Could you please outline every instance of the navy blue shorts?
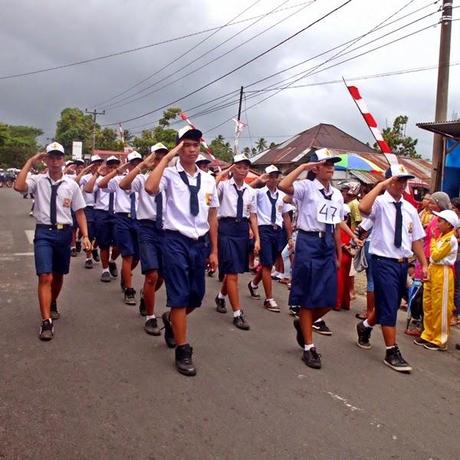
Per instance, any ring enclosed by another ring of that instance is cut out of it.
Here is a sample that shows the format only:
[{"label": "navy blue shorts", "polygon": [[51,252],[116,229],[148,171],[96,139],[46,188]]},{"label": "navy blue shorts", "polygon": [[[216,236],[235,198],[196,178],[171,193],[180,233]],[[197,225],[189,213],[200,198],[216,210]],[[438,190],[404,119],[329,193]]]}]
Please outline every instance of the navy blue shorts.
[{"label": "navy blue shorts", "polygon": [[86,206],[84,210],[87,222],[88,233],[88,237],[92,242],[96,236],[95,225],[95,221],[94,210],[92,206]]},{"label": "navy blue shorts", "polygon": [[245,220],[237,222],[232,220],[219,219],[218,230],[218,251],[219,275],[243,273],[249,271],[249,222]]},{"label": "navy blue shorts", "polygon": [[142,274],[145,274],[150,271],[155,270],[162,272],[162,250],[164,231],[156,228],[156,223],[151,220],[140,220],[138,223],[138,243]]},{"label": "navy blue shorts", "polygon": [[117,246],[120,251],[122,257],[132,256],[136,259],[139,259],[138,232],[138,225],[137,220],[127,216],[118,214],[115,214],[115,239],[117,242]]},{"label": "navy blue shorts", "polygon": [[337,282],[336,250],[334,233],[330,233],[321,238],[318,236],[307,234],[299,230],[297,238],[293,265],[291,289],[289,299],[289,305],[298,305],[302,307],[310,309],[321,308],[334,308],[336,303]]},{"label": "navy blue shorts", "polygon": [[279,227],[274,228],[270,225],[259,225],[260,245],[260,255],[259,253],[260,263],[264,266],[272,267],[274,265],[277,258],[281,253],[285,246],[285,235],[282,229]]},{"label": "navy blue shorts", "polygon": [[198,240],[191,239],[183,235],[178,232],[166,230],[164,233],[163,246],[163,274],[165,281],[167,296],[167,306],[171,308],[181,308],[185,307],[194,308],[200,307],[205,293],[205,271],[207,254],[209,254],[209,243],[207,238],[203,237]]},{"label": "navy blue shorts", "polygon": [[408,263],[401,263],[374,255],[372,258],[372,272],[374,284],[375,305],[376,311],[377,323],[386,326],[390,326],[394,327],[396,325],[397,315],[403,295],[406,294]]},{"label": "navy blue shorts", "polygon": [[99,248],[103,250],[108,249],[112,246],[116,246],[115,233],[114,227],[115,225],[115,217],[107,211],[95,209],[93,211],[95,218],[95,222],[96,238]]},{"label": "navy blue shorts", "polygon": [[37,275],[49,273],[55,273],[63,275],[69,273],[70,259],[70,248],[72,237],[72,227],[70,226],[60,230],[49,228],[36,228],[34,242],[35,264]]},{"label": "navy blue shorts", "polygon": [[75,211],[71,210],[72,222],[72,226],[73,230],[77,230],[78,229],[78,225],[75,215]]}]

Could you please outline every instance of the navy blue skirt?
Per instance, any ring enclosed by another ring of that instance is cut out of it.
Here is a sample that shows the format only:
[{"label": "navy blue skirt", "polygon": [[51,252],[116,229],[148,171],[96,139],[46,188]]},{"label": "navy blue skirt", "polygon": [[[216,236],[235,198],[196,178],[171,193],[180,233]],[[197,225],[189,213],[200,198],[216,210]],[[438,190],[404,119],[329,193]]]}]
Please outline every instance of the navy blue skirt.
[{"label": "navy blue skirt", "polygon": [[321,308],[334,308],[336,303],[337,283],[336,250],[334,233],[327,234],[322,238],[299,231],[297,239],[293,267],[291,289],[289,299],[289,305],[298,305],[302,307],[310,309]]},{"label": "navy blue skirt", "polygon": [[249,223],[247,220],[236,222],[236,221],[220,219],[218,229],[218,251],[219,275],[242,273],[249,271],[249,254],[250,250],[249,235]]}]

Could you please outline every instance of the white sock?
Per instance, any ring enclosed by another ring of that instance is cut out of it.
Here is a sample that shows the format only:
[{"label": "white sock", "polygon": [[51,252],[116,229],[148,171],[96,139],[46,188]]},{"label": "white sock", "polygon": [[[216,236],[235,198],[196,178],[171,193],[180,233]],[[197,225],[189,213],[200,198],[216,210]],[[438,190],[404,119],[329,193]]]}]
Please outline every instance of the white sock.
[{"label": "white sock", "polygon": [[91,257],[87,257],[86,260],[86,261],[90,261],[93,259]]},{"label": "white sock", "polygon": [[148,315],[146,316],[145,321],[147,321],[151,319],[155,319],[156,317],[153,313],[152,315]]},{"label": "white sock", "polygon": [[304,350],[307,351],[312,350],[310,349],[314,348],[314,344],[305,344],[304,346]]},{"label": "white sock", "polygon": [[367,319],[363,321],[363,325],[367,328],[372,328],[374,327],[370,325]]},{"label": "white sock", "polygon": [[226,296],[223,295],[221,291],[220,290],[217,296],[219,299],[225,299]]},{"label": "white sock", "polygon": [[240,316],[241,315],[241,311],[239,308],[238,310],[233,312],[233,317],[235,318]]},{"label": "white sock", "polygon": [[391,346],[386,346],[386,350],[389,350],[395,348],[397,345],[396,344]]},{"label": "white sock", "polygon": [[257,289],[258,287],[257,283],[256,285],[252,280],[251,282],[251,286],[253,289]]},{"label": "white sock", "polygon": [[109,272],[109,268],[103,268],[102,273]]},{"label": "white sock", "polygon": [[277,271],[275,269],[272,273],[272,276],[279,277],[281,277],[281,274]]}]

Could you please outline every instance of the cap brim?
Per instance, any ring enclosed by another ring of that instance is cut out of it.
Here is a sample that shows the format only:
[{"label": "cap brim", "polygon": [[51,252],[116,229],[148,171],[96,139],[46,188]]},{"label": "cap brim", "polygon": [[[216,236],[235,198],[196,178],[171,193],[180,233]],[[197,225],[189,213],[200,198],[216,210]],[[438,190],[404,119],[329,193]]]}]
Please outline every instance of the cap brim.
[{"label": "cap brim", "polygon": [[47,151],[47,155],[57,155],[64,156],[64,152],[62,152],[58,150],[52,150],[48,152]]},{"label": "cap brim", "polygon": [[192,128],[184,133],[181,137],[178,138],[178,142],[179,142],[185,139],[197,140],[200,141],[202,137],[202,133],[200,130]]},{"label": "cap brim", "polygon": [[90,160],[90,164],[95,164],[93,163],[101,162],[102,164],[103,160],[104,159],[96,159],[91,161]]},{"label": "cap brim", "polygon": [[120,160],[116,160],[112,159],[114,160],[110,160],[105,163],[108,164],[121,163],[121,162]]},{"label": "cap brim", "polygon": [[250,160],[248,159],[242,159],[244,160],[240,160],[236,162],[233,162],[233,164],[244,163],[248,163],[246,164],[250,165],[252,164]]},{"label": "cap brim", "polygon": [[415,177],[414,175],[408,174],[403,174],[401,175],[395,176],[399,178],[397,179],[414,179]]}]

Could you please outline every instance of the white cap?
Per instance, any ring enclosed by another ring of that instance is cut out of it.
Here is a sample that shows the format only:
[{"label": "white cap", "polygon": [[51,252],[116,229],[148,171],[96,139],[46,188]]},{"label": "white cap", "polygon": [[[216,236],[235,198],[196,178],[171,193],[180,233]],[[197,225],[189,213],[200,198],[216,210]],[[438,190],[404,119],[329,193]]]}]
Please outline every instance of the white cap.
[{"label": "white cap", "polygon": [[271,165],[265,168],[265,172],[266,174],[277,173],[281,173],[281,172],[275,165]]},{"label": "white cap", "polygon": [[90,163],[93,163],[99,161],[103,161],[103,159],[98,155],[92,155],[90,159]]},{"label": "white cap", "polygon": [[177,142],[178,144],[187,133],[187,138],[201,140],[202,136],[202,132],[199,130],[188,125],[187,125],[177,131]]},{"label": "white cap", "polygon": [[404,179],[411,179],[415,178],[415,176],[409,173],[405,167],[401,164],[396,164],[398,165],[391,165],[385,172],[385,178],[396,177]]},{"label": "white cap", "polygon": [[152,146],[151,145],[150,152],[153,153],[154,153],[160,150],[164,150],[169,151],[169,150],[165,145],[160,142],[156,144]]},{"label": "white cap", "polygon": [[81,164],[79,165],[83,164],[84,166],[85,162],[83,159],[79,158],[75,159],[74,162],[76,164]]},{"label": "white cap", "polygon": [[243,153],[242,154],[238,154],[233,157],[233,164],[234,164],[245,161],[251,164],[251,160]]},{"label": "white cap", "polygon": [[127,158],[128,162],[130,162],[134,160],[138,159],[142,160],[142,158],[141,154],[136,151],[135,151],[128,153]]},{"label": "white cap", "polygon": [[202,162],[206,162],[211,163],[211,160],[210,160],[204,155],[200,153],[197,158],[195,162],[196,163]]},{"label": "white cap", "polygon": [[445,220],[455,228],[459,227],[459,220],[457,214],[452,210],[444,210],[439,212],[433,211],[432,210],[433,214]]},{"label": "white cap", "polygon": [[322,148],[317,150],[312,154],[310,158],[310,162],[332,161],[334,163],[340,162],[343,159],[337,155],[336,155],[330,150],[326,148]]},{"label": "white cap", "polygon": [[112,162],[116,162],[120,163],[120,161],[116,156],[112,155],[113,156],[109,156],[106,160],[106,163]]},{"label": "white cap", "polygon": [[48,153],[55,152],[59,152],[62,154],[64,154],[64,147],[60,144],[56,142],[53,142],[46,147],[46,152]]},{"label": "white cap", "polygon": [[70,165],[74,164],[76,163],[72,160],[67,160],[65,163],[65,165],[66,167]]}]

